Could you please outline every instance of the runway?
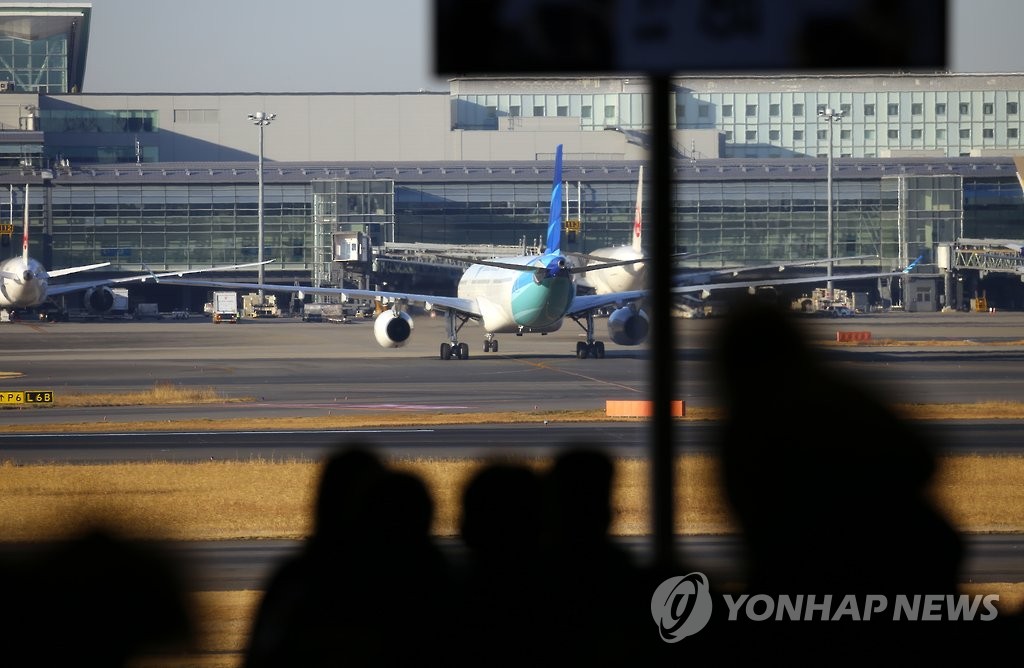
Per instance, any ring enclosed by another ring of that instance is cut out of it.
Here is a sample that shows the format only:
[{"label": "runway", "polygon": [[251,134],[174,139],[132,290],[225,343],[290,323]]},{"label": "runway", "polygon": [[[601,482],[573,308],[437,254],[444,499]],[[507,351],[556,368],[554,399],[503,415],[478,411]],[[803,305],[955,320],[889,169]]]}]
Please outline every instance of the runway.
[{"label": "runway", "polygon": [[[392,458],[434,459],[485,458],[508,456],[521,458],[550,457],[570,446],[586,443],[618,458],[647,458],[650,434],[647,425],[641,422],[614,423],[548,423],[463,425],[411,427],[389,426],[323,430],[200,430],[159,432],[109,431],[96,433],[50,432],[0,434],[0,460],[20,465],[54,463],[79,464],[166,461],[185,462],[208,461],[318,461],[343,444],[365,443]],[[1024,420],[992,423],[968,421],[918,425],[930,436],[938,454],[1024,455]],[[713,422],[681,422],[675,426],[676,453],[714,452],[718,425]]]},{"label": "runway", "polygon": [[[215,325],[204,319],[150,322],[18,323],[0,325],[0,335],[10,353],[0,364],[0,390],[43,389],[61,393],[123,392],[149,389],[162,381],[186,387],[212,388],[224,396],[247,402],[178,407],[97,409],[83,408],[6,409],[1,412],[4,424],[149,419],[309,416],[357,411],[385,414],[398,410],[443,413],[506,411],[603,410],[607,399],[650,399],[646,379],[652,370],[647,348],[608,345],[606,359],[575,359],[574,350],[583,330],[570,321],[552,335],[501,336],[501,353],[483,353],[481,328],[470,323],[463,330],[462,339],[472,343],[470,360],[438,360],[444,325],[439,319],[419,316],[410,345],[400,349],[383,349],[373,341],[371,320],[354,320],[349,324],[303,323],[295,319],[251,320],[232,325]],[[826,348],[826,354],[839,368],[854,374],[891,401],[919,403],[1024,400],[1024,345],[1010,345],[1024,338],[1024,313],[974,314],[903,314],[885,313],[838,320],[807,320],[814,341],[835,341],[837,331],[869,331],[874,339],[894,343],[926,339],[943,342],[941,347],[904,346]],[[693,407],[716,405],[718,397],[708,356],[719,320],[680,320],[676,322],[675,396]],[[770,391],[774,379],[751,379]]]}]

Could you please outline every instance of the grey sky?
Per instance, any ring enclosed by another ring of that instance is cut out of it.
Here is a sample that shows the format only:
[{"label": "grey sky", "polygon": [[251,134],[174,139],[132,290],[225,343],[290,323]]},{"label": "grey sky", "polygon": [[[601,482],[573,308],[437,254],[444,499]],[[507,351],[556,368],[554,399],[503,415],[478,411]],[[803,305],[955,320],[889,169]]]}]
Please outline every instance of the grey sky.
[{"label": "grey sky", "polygon": [[[92,0],[93,17],[84,91],[101,93],[308,92],[404,92],[420,90],[448,91],[447,81],[433,75],[432,30],[433,0]],[[1019,26],[1024,25],[1024,2],[1013,0],[950,0],[950,69],[955,72],[1024,72],[1024,53],[1017,45]]]},{"label": "grey sky", "polygon": [[448,92],[447,81],[433,74],[431,32],[432,0],[91,0],[93,11],[84,91],[89,92],[297,92],[406,92],[424,89]]}]

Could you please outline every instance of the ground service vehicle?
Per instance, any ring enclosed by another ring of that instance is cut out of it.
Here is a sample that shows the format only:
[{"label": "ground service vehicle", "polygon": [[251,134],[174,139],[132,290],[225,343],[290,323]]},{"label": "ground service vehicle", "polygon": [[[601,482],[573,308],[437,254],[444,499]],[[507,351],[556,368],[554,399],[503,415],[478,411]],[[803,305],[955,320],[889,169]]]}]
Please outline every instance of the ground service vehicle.
[{"label": "ground service vehicle", "polygon": [[135,306],[133,317],[136,320],[141,320],[147,318],[160,319],[159,305],[156,303],[140,303]]},{"label": "ground service vehicle", "polygon": [[234,291],[214,291],[213,298],[212,322],[217,323],[226,322],[237,323],[238,317],[237,293]]}]

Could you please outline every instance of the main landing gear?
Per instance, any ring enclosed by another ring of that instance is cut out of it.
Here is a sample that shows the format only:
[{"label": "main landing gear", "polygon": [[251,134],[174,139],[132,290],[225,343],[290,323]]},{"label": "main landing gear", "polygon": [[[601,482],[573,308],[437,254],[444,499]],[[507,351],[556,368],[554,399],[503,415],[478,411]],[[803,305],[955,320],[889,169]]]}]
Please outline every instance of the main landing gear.
[{"label": "main landing gear", "polygon": [[469,348],[467,343],[459,343],[451,344],[446,342],[441,344],[440,349],[440,358],[443,360],[448,360],[453,358],[460,359],[469,359]]},{"label": "main landing gear", "polygon": [[605,344],[601,341],[595,340],[594,333],[594,318],[592,312],[587,312],[585,316],[586,324],[582,323],[579,317],[573,317],[573,319],[586,333],[586,341],[577,341],[576,352],[577,359],[584,359],[591,357],[601,359],[605,357]]},{"label": "main landing gear", "polygon": [[585,359],[589,357],[600,358],[605,358],[605,347],[603,341],[596,341],[589,343],[580,341],[577,342],[576,353],[577,358],[581,359]]},{"label": "main landing gear", "polygon": [[[469,318],[452,311],[447,311],[445,315],[446,323],[446,333],[448,341],[440,345],[440,359],[445,360],[456,359],[467,360],[470,356],[468,343],[458,341],[458,333]],[[484,345],[484,352],[498,352],[498,341],[493,339],[493,335],[488,333]]]}]

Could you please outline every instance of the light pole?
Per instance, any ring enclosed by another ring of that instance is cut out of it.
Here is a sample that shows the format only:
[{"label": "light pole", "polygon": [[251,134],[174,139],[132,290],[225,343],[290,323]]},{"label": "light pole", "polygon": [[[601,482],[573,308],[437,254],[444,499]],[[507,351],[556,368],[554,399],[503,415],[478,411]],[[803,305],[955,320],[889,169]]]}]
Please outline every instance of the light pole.
[{"label": "light pole", "polygon": [[[268,126],[277,116],[272,113],[267,113],[260,111],[247,116],[259,129],[258,170],[258,236],[257,240],[258,248],[258,281],[259,285],[264,285],[264,267],[263,263],[264,257],[264,195],[263,172],[264,146],[264,127]],[[264,292],[261,287],[258,292],[260,305],[263,306]]]},{"label": "light pole", "polygon": [[833,124],[842,120],[842,111],[837,111],[830,107],[826,108],[818,112],[818,117],[828,123],[827,134],[827,253],[827,289],[828,297],[831,301],[833,286],[832,278],[833,272],[833,196],[832,183],[833,161]]}]

